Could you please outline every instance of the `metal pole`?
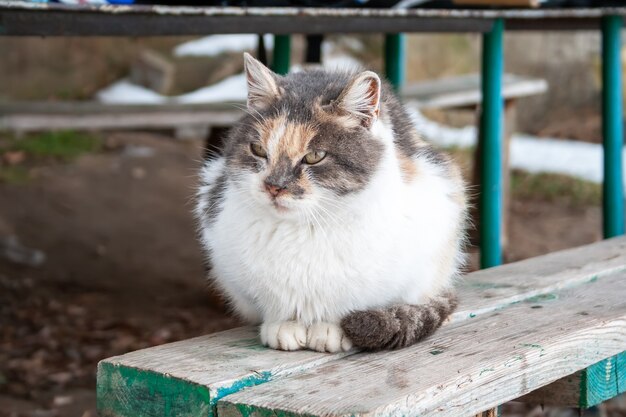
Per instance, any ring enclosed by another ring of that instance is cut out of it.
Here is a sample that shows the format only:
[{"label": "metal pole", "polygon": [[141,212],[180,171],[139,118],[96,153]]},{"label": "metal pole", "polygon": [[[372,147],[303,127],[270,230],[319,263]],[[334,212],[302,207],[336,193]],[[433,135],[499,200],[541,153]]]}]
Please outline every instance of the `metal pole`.
[{"label": "metal pole", "polygon": [[282,75],[286,75],[289,71],[290,64],[291,44],[291,39],[290,35],[274,35],[274,47],[272,68],[275,73]]},{"label": "metal pole", "polygon": [[621,40],[622,16],[604,16],[602,20],[602,70],[603,86],[602,95],[603,117],[604,170],[603,193],[603,230],[605,238],[624,234],[624,202],[622,157],[623,137],[623,123],[622,78],[620,53],[621,49]]},{"label": "metal pole", "polygon": [[482,67],[482,111],[480,121],[481,142],[480,169],[480,213],[479,226],[481,249],[481,268],[487,268],[502,264],[501,234],[502,224],[503,190],[503,104],[502,90],[503,64],[503,44],[504,20],[500,18],[495,20],[491,31],[483,34]]},{"label": "metal pole", "polygon": [[387,79],[389,80],[396,92],[400,91],[405,79],[405,36],[402,34],[387,34],[385,38],[385,71]]}]

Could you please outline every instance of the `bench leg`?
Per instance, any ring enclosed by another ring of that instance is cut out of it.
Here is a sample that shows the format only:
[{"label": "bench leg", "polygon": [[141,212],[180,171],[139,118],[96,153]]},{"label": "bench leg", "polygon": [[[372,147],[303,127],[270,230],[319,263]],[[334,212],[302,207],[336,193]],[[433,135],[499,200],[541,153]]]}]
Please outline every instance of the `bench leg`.
[{"label": "bench leg", "polygon": [[306,36],[306,51],[305,62],[312,64],[322,64],[322,57],[321,50],[323,42],[324,36],[323,34],[312,34]]},{"label": "bench leg", "polygon": [[290,35],[274,35],[274,49],[272,63],[272,67],[273,71],[280,75],[284,75],[288,73],[290,68],[291,48],[291,39]]},{"label": "bench leg", "polygon": [[405,63],[406,47],[405,36],[402,34],[387,34],[385,38],[385,73],[387,78],[394,88],[396,92],[399,92],[404,82],[405,76]]},{"label": "bench leg", "polygon": [[[516,130],[517,108],[516,101],[512,99],[505,102],[504,113],[504,126],[502,164],[502,194],[503,201],[501,235],[501,250],[505,260],[507,251],[511,200],[511,172],[509,163],[510,157],[510,145],[511,139]],[[472,194],[480,195],[481,189],[481,182],[482,134],[478,125],[478,142],[474,154],[474,163],[471,182],[472,190]],[[470,241],[473,246],[480,246],[480,237],[478,234],[478,229],[480,225],[480,201],[472,201],[472,205],[470,210],[471,220],[475,227],[470,232]],[[478,120],[480,120],[482,109],[477,109]]]},{"label": "bench leg", "polygon": [[602,70],[603,88],[602,92],[604,161],[603,204],[603,216],[604,236],[607,238],[624,234],[624,203],[622,166],[623,120],[622,91],[621,46],[620,34],[622,26],[622,16],[605,16],[602,20]]},{"label": "bench leg", "polygon": [[476,415],[476,417],[497,417],[499,416],[498,409],[497,407],[485,411],[481,413]]},{"label": "bench leg", "polygon": [[482,66],[482,110],[480,124],[481,138],[480,179],[481,187],[480,200],[479,231],[481,247],[480,256],[480,263],[482,268],[492,267],[502,263],[502,250],[501,245],[503,186],[502,175],[503,139],[503,101],[502,92],[503,62],[503,43],[504,19],[496,19],[491,31],[483,35]]}]

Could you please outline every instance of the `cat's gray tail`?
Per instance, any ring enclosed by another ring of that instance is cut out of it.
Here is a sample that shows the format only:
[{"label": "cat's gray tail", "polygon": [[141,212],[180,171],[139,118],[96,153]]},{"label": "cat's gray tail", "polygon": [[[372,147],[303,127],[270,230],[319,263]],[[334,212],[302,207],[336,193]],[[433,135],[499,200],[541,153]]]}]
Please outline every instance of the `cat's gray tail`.
[{"label": "cat's gray tail", "polygon": [[363,311],[352,312],[341,320],[341,327],[356,347],[371,350],[396,349],[407,347],[433,334],[450,315],[457,306],[458,300],[455,293],[451,290],[447,290],[439,295],[431,299],[428,303],[419,305],[397,305],[385,308]]}]

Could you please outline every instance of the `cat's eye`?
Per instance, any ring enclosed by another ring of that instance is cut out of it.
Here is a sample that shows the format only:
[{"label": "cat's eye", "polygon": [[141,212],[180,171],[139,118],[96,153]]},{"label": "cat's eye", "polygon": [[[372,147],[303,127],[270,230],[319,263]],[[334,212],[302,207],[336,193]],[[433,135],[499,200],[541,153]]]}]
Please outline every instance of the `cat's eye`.
[{"label": "cat's eye", "polygon": [[251,143],[250,148],[252,153],[257,156],[263,158],[267,158],[267,153],[263,146],[257,143]]},{"label": "cat's eye", "polygon": [[322,151],[313,151],[308,153],[307,153],[304,157],[302,161],[307,164],[312,165],[316,164],[323,160],[326,156],[326,152]]}]

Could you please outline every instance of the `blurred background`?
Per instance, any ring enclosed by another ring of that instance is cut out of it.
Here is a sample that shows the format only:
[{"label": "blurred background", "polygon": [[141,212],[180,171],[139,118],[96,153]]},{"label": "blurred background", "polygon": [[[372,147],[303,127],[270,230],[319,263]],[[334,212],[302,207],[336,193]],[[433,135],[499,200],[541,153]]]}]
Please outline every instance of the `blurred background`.
[{"label": "blurred background", "polygon": [[[95,371],[98,360],[129,351],[234,327],[239,324],[228,316],[220,299],[206,284],[191,213],[197,169],[203,159],[209,125],[145,127],[121,130],[64,129],[28,131],[6,121],[0,133],[0,416],[95,416]],[[601,150],[599,63],[600,39],[597,32],[533,33],[506,33],[506,73],[546,82],[549,90],[520,97],[510,121],[515,121],[510,153],[511,177],[505,260],[512,261],[601,240]],[[244,98],[242,50],[255,51],[256,35],[200,38],[0,38],[0,118],[19,103],[93,101],[112,105],[173,103],[234,102]],[[407,83],[422,83],[479,72],[480,42],[479,35],[411,35],[407,37]],[[413,112],[428,139],[451,152],[464,168],[468,182],[472,182],[476,113],[472,108],[439,108],[435,106]],[[324,65],[343,67],[361,65],[382,72],[383,36],[327,36],[322,47]],[[552,410],[513,404],[505,407],[505,415],[579,415],[576,410]],[[292,64],[297,70],[304,60],[305,38],[293,36]],[[586,415],[622,416],[618,399]],[[549,157],[552,172],[546,172],[546,161]],[[265,43],[271,55],[271,38]],[[468,269],[477,267],[474,259]]]}]

